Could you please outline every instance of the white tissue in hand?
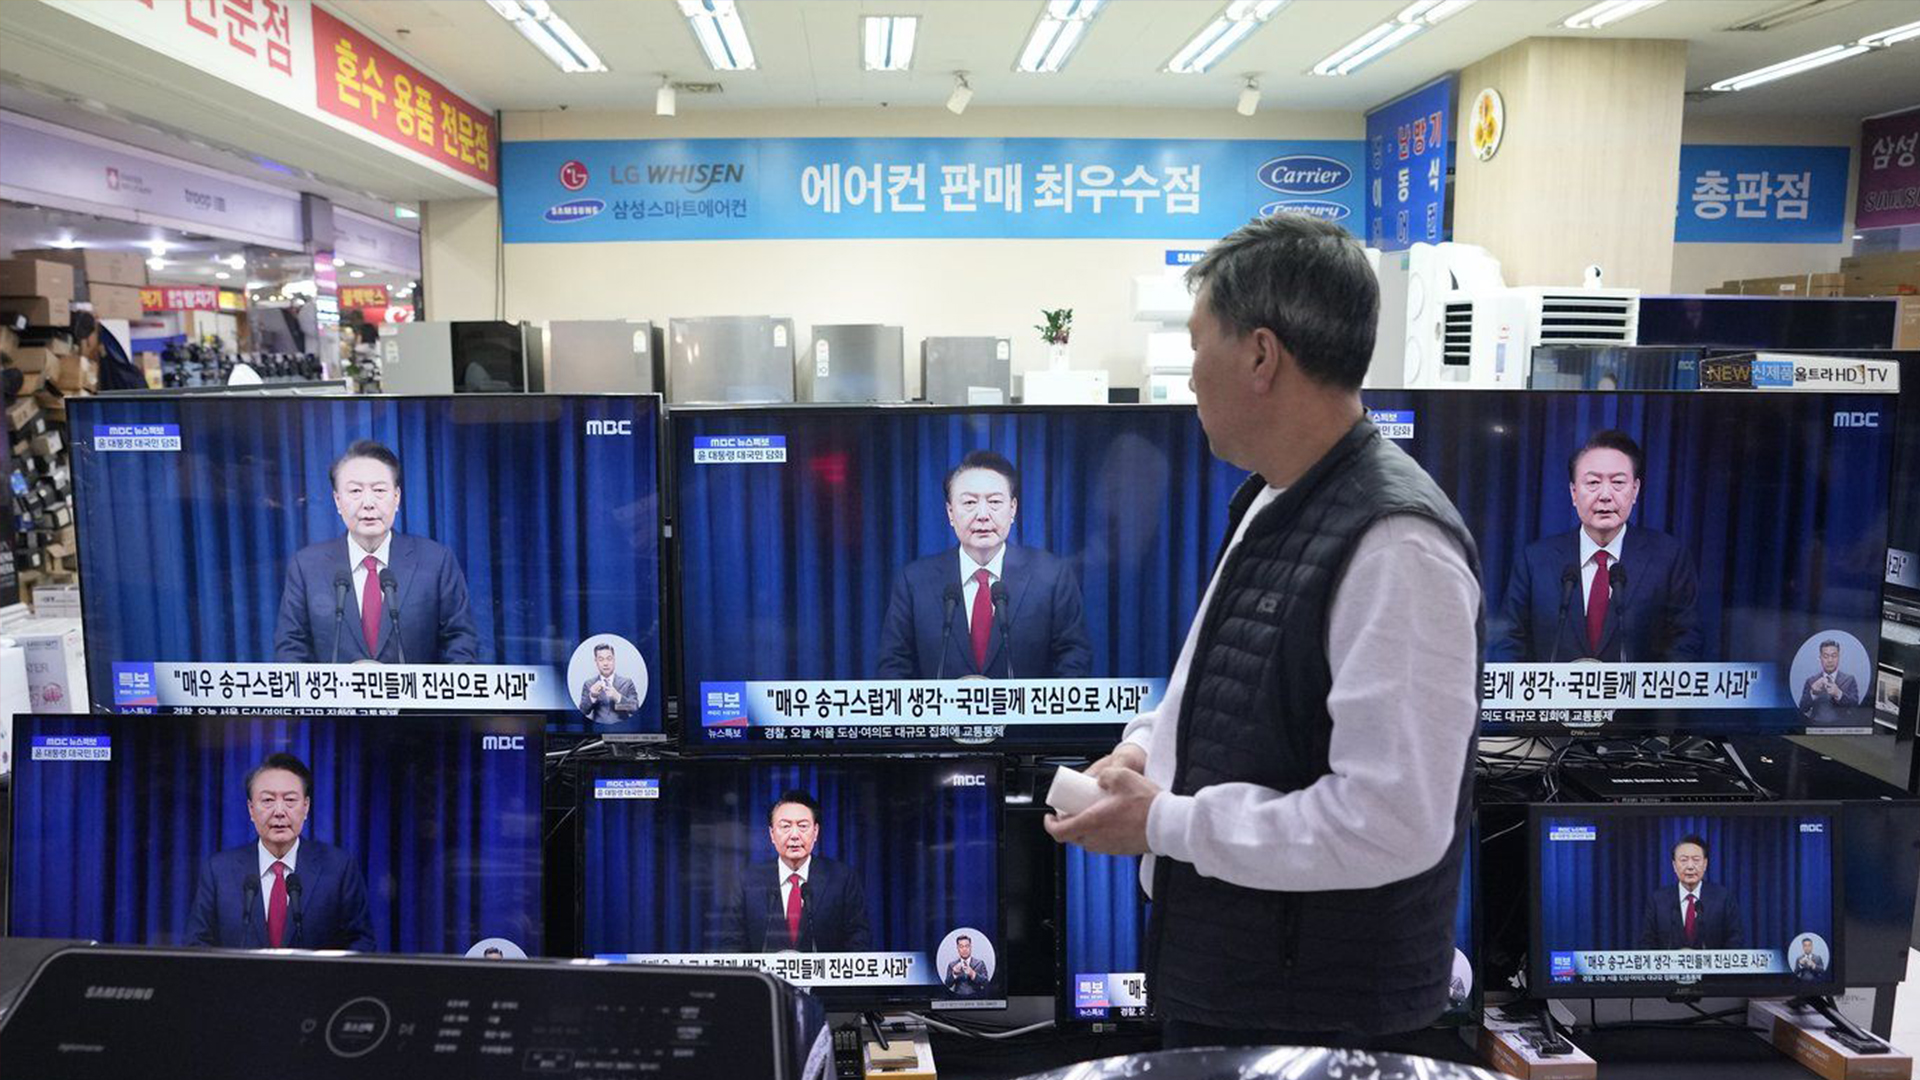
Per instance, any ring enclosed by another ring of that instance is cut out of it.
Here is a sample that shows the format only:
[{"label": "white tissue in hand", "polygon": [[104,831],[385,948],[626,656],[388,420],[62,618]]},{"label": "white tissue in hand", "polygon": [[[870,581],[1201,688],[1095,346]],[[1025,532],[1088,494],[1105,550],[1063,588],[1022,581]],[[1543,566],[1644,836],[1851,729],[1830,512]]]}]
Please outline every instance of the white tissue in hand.
[{"label": "white tissue in hand", "polygon": [[1064,816],[1082,812],[1101,798],[1102,792],[1097,781],[1085,774],[1068,767],[1061,766],[1056,771],[1046,798],[1047,804]]}]

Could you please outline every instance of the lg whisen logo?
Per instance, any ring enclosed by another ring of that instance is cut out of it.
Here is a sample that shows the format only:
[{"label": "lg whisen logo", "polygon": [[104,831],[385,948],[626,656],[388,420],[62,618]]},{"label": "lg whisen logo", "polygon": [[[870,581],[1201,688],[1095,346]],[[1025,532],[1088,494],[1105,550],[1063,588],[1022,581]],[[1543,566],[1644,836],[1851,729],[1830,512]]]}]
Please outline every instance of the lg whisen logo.
[{"label": "lg whisen logo", "polygon": [[639,166],[630,164],[620,168],[610,168],[608,175],[612,184],[679,184],[687,193],[702,193],[715,184],[743,183],[745,179],[745,165],[738,163],[701,163],[697,164],[649,164],[642,170]]},{"label": "lg whisen logo", "polygon": [[618,420],[608,420],[590,419],[585,422],[585,433],[590,436],[632,436],[632,421],[624,419]]},{"label": "lg whisen logo", "polygon": [[147,1001],[153,998],[155,991],[150,987],[89,985],[84,992],[84,999],[91,1000]]},{"label": "lg whisen logo", "polygon": [[947,786],[956,787],[970,787],[983,788],[987,787],[987,778],[985,774],[955,774],[948,777],[946,781]]},{"label": "lg whisen logo", "polygon": [[484,751],[525,751],[525,741],[524,736],[492,735],[483,735],[480,748]]},{"label": "lg whisen logo", "polygon": [[1880,427],[1879,412],[1841,411],[1833,415],[1833,428],[1871,428],[1876,429]]}]

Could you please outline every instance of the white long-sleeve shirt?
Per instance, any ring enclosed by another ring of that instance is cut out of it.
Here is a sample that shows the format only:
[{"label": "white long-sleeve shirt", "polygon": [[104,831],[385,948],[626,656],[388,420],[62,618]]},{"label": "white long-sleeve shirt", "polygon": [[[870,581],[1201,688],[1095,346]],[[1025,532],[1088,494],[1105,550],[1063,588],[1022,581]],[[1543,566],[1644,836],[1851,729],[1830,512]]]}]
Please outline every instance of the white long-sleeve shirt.
[{"label": "white long-sleeve shirt", "polygon": [[[1149,855],[1141,861],[1141,882],[1150,892],[1155,854],[1191,863],[1202,875],[1261,890],[1309,891],[1375,887],[1421,873],[1439,862],[1451,841],[1467,745],[1478,724],[1475,624],[1482,596],[1462,551],[1439,525],[1419,515],[1393,515],[1377,522],[1362,537],[1330,601],[1327,648],[1332,684],[1327,704],[1333,723],[1329,753],[1330,773],[1303,789],[1286,793],[1250,783],[1218,783],[1186,796],[1163,790],[1150,806],[1147,828]],[[1173,783],[1181,702],[1199,633],[1218,583],[1218,573],[1201,602],[1161,702],[1129,723],[1123,740],[1146,750],[1146,776],[1165,790]],[[1251,504],[1232,541],[1236,548],[1256,514],[1281,493],[1270,486]]]}]

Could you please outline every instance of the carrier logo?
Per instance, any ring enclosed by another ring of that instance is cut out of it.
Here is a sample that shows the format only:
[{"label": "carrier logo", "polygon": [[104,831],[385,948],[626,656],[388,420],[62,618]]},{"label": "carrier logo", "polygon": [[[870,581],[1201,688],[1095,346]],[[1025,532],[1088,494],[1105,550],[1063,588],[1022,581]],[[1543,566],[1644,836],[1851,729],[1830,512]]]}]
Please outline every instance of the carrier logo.
[{"label": "carrier logo", "polygon": [[987,778],[985,774],[955,774],[948,777],[946,781],[947,786],[954,787],[966,787],[983,788],[987,787]]},{"label": "carrier logo", "polygon": [[1353,181],[1353,169],[1337,159],[1318,155],[1292,155],[1271,160],[1261,165],[1257,172],[1257,179],[1263,186],[1283,194],[1314,195],[1337,191]]},{"label": "carrier logo", "polygon": [[577,199],[552,206],[544,214],[546,221],[554,223],[569,223],[584,220],[600,213],[606,206],[605,201],[598,199]]},{"label": "carrier logo", "polygon": [[1280,200],[1264,204],[1258,211],[1259,217],[1267,217],[1282,212],[1304,215],[1330,221],[1339,221],[1349,216],[1351,212],[1349,207],[1340,203],[1324,200]]},{"label": "carrier logo", "polygon": [[484,751],[525,751],[525,741],[524,736],[492,735],[483,735],[480,748]]},{"label": "carrier logo", "polygon": [[84,998],[88,1000],[151,1001],[154,995],[154,989],[149,987],[89,985],[84,992]]},{"label": "carrier logo", "polygon": [[629,436],[633,434],[631,420],[606,420],[590,419],[585,422],[587,436]]},{"label": "carrier logo", "polygon": [[1833,428],[1869,428],[1876,429],[1880,426],[1878,412],[1843,411],[1834,413],[1833,422]]},{"label": "carrier logo", "polygon": [[585,187],[590,177],[589,170],[584,163],[576,159],[567,161],[560,167],[558,177],[561,184],[567,191],[579,191]]}]

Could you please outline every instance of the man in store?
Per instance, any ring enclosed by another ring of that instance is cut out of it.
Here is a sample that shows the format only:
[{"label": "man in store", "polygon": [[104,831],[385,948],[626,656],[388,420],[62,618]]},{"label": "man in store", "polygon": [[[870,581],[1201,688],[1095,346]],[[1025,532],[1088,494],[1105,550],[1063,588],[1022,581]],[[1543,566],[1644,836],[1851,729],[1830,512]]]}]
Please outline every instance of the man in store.
[{"label": "man in store", "polygon": [[1725,887],[1705,880],[1708,864],[1708,845],[1702,837],[1690,834],[1677,841],[1669,852],[1676,884],[1655,889],[1643,907],[1636,947],[1645,950],[1707,949],[1736,949],[1745,947],[1744,923],[1738,901]]},{"label": "man in store", "polygon": [[96,390],[103,391],[149,389],[144,373],[127,356],[124,346],[105,329],[90,311],[73,312],[70,322],[70,333],[80,354],[95,366],[97,373]]},{"label": "man in store", "polygon": [[769,812],[768,836],[777,857],[773,864],[750,864],[744,868],[741,885],[727,906],[717,947],[720,952],[860,952],[872,948],[864,888],[858,874],[851,867],[814,852],[820,836],[821,814],[817,800],[807,791],[791,790],[782,795]]},{"label": "man in store", "polygon": [[956,938],[957,957],[947,970],[944,981],[945,988],[956,997],[973,997],[985,994],[991,981],[990,970],[983,960],[973,955],[972,937],[963,934]]},{"label": "man in store", "polygon": [[1214,455],[1253,474],[1229,507],[1229,535],[1159,706],[1135,719],[1115,751],[1089,767],[1105,794],[1089,809],[1045,823],[1054,838],[1108,854],[1143,854],[1142,879],[1153,902],[1146,969],[1169,1046],[1300,1044],[1417,1052],[1426,1027],[1447,1009],[1470,798],[1483,627],[1476,547],[1457,512],[1433,481],[1367,421],[1359,390],[1372,354],[1378,291],[1360,244],[1336,224],[1285,213],[1251,223],[1220,241],[1187,274],[1196,291],[1190,323],[1198,413]]},{"label": "man in store", "polygon": [[1068,564],[1045,551],[1010,543],[1008,537],[1019,508],[1019,475],[1010,461],[994,451],[979,449],[968,454],[948,475],[943,489],[948,520],[959,546],[912,562],[897,576],[881,631],[879,677],[893,679],[934,679],[976,676],[1031,679],[1085,677],[1091,673],[1091,657],[1079,586]]},{"label": "man in store", "polygon": [[287,753],[272,753],[246,775],[247,810],[258,841],[210,856],[200,871],[186,934],[189,944],[241,948],[374,949],[365,881],[357,862],[342,849],[300,836],[312,806],[313,774],[299,758]]},{"label": "man in store", "polygon": [[578,703],[580,710],[591,721],[597,724],[609,725],[624,721],[639,708],[638,691],[633,680],[615,673],[616,655],[612,643],[602,642],[595,645],[593,653],[597,674],[582,687]]},{"label": "man in store", "polygon": [[299,663],[397,662],[416,664],[469,664],[478,662],[478,636],[470,613],[467,581],[451,550],[434,541],[393,531],[402,493],[400,461],[387,446],[369,439],[354,442],[328,471],[334,504],[347,530],[347,537],[319,542],[299,550],[288,563],[275,632],[275,660]]},{"label": "man in store", "polygon": [[1861,699],[1858,683],[1853,676],[1839,670],[1842,649],[1837,641],[1828,638],[1818,645],[1820,669],[1805,681],[1799,700],[1799,709],[1812,724],[1845,723],[1850,717],[1846,714],[1860,707]]},{"label": "man in store", "polygon": [[1587,659],[1614,662],[1685,662],[1699,660],[1702,648],[1697,609],[1697,577],[1692,557],[1674,537],[1640,525],[1627,526],[1642,486],[1646,459],[1638,443],[1625,432],[1611,429],[1593,433],[1569,460],[1569,493],[1580,527],[1529,544],[1511,573],[1489,660],[1501,662],[1568,662]]}]

